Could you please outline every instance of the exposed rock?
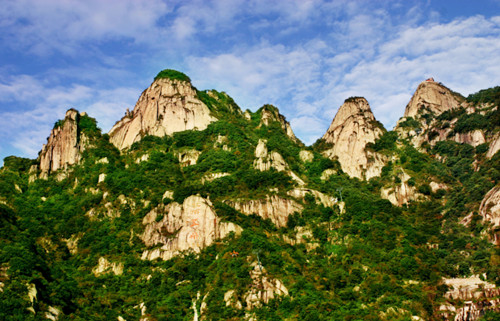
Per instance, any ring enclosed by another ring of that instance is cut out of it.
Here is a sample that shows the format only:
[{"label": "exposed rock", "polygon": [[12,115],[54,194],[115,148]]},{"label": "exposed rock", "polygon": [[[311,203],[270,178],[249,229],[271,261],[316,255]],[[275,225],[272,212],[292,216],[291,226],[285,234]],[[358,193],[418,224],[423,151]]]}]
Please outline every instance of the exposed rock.
[{"label": "exposed rock", "polygon": [[211,115],[210,111],[204,103],[198,99],[196,90],[189,82],[164,78],[159,78],[154,81],[149,88],[144,91],[137,102],[133,111],[127,114],[113,126],[109,133],[111,142],[119,149],[124,149],[129,147],[135,142],[139,141],[144,135],[152,135],[161,137],[185,130],[203,130],[212,122],[217,119]]},{"label": "exposed rock", "polygon": [[135,163],[139,164],[140,163],[146,161],[148,161],[149,157],[149,154],[143,154],[143,155],[135,160]]},{"label": "exposed rock", "polygon": [[379,154],[366,149],[367,143],[374,143],[376,139],[382,135],[383,131],[378,122],[376,122],[375,118],[366,99],[360,97],[348,98],[339,109],[328,130],[322,138],[326,142],[334,146],[322,153],[331,159],[338,158],[343,171],[353,177],[368,179],[372,177],[379,176],[384,165],[383,157]]},{"label": "exposed rock", "polygon": [[247,215],[255,214],[264,219],[269,219],[278,227],[282,227],[286,226],[289,216],[295,212],[302,212],[303,207],[294,200],[282,198],[276,195],[271,196],[267,195],[266,199],[241,201],[231,201],[227,200],[223,202]]},{"label": "exposed rock", "polygon": [[266,171],[272,168],[276,169],[278,171],[284,171],[288,169],[288,165],[283,158],[279,153],[275,152],[268,153],[268,150],[266,145],[267,141],[260,138],[258,144],[255,150],[255,156],[256,158],[254,162],[254,168],[255,168],[261,171]]},{"label": "exposed rock", "polygon": [[327,169],[323,171],[320,178],[322,179],[320,180],[328,180],[329,177],[337,174],[337,171],[333,169]]},{"label": "exposed rock", "polygon": [[[267,272],[265,268],[260,264],[254,261],[251,265],[253,268],[250,272],[250,276],[252,280],[249,290],[240,298],[246,302],[246,310],[251,310],[259,307],[263,304],[267,304],[271,300],[279,296],[288,296],[289,294],[288,290],[283,283],[283,282],[278,279],[273,279],[266,276]],[[237,309],[242,309],[243,306],[235,290],[229,290],[224,295],[224,299],[226,306],[230,306]]]},{"label": "exposed rock", "polygon": [[306,150],[301,150],[299,154],[299,156],[302,162],[306,163],[307,162],[312,162],[314,158],[314,154],[310,151]]},{"label": "exposed rock", "polygon": [[108,164],[109,162],[108,158],[106,157],[103,158],[96,161],[96,164]]},{"label": "exposed rock", "polygon": [[101,173],[98,178],[98,184],[105,181],[106,175],[105,173]]},{"label": "exposed rock", "polygon": [[201,152],[197,150],[193,149],[186,149],[188,150],[179,151],[177,155],[182,168],[183,167],[188,166],[196,164],[199,156],[200,156]]},{"label": "exposed rock", "polygon": [[468,278],[464,278],[444,279],[444,282],[449,288],[445,295],[448,302],[439,308],[440,313],[445,320],[466,321],[474,321],[479,320],[480,316],[487,310],[500,311],[500,300],[498,297],[500,294],[500,289],[495,287],[495,285],[482,280],[477,276],[473,276]]},{"label": "exposed rock", "polygon": [[229,173],[209,173],[204,176],[201,181],[202,183],[203,184],[207,182],[210,182],[217,179],[223,177],[228,176],[231,174]]},{"label": "exposed rock", "polygon": [[173,202],[167,205],[162,204],[152,210],[144,217],[143,222],[145,229],[141,237],[147,247],[156,247],[152,249],[145,250],[142,255],[142,259],[146,259],[153,260],[157,258],[167,260],[179,254],[184,251],[190,250],[198,253],[201,249],[212,244],[215,240],[223,238],[231,232],[240,233],[242,230],[239,226],[229,222],[221,222],[217,216],[210,201],[198,196],[190,196],[184,200],[182,205],[176,202]]},{"label": "exposed rock", "polygon": [[80,115],[75,109],[69,109],[66,113],[65,119],[52,130],[47,142],[43,147],[39,155],[39,159],[40,163],[39,168],[41,172],[41,177],[47,177],[47,175],[60,169],[64,169],[71,165],[78,163],[81,157],[81,154],[88,144],[88,139],[84,134],[79,131],[78,122]]},{"label": "exposed rock", "polygon": [[223,148],[221,149],[225,151],[229,151],[231,150],[227,144],[228,143],[228,139],[227,136],[223,136],[219,134],[215,143],[214,144],[214,148]]},{"label": "exposed rock", "polygon": [[75,235],[73,235],[70,238],[66,239],[61,239],[65,242],[68,249],[71,254],[76,254],[78,251],[78,242],[80,239],[81,238]]},{"label": "exposed rock", "polygon": [[280,114],[278,108],[271,105],[264,105],[261,109],[261,119],[260,126],[263,125],[269,126],[270,123],[274,121],[279,122],[282,128],[285,132],[288,137],[294,141],[298,142],[298,140],[294,134],[292,129],[289,123],[284,116]]},{"label": "exposed rock", "polygon": [[456,133],[454,137],[451,139],[458,143],[464,143],[469,144],[475,147],[482,144],[486,142],[485,137],[482,130],[475,130],[470,132],[464,133]]},{"label": "exposed rock", "polygon": [[429,183],[429,185],[433,193],[436,193],[439,189],[447,190],[449,189],[447,185],[443,183],[438,183],[433,181]]},{"label": "exposed rock", "polygon": [[250,290],[245,294],[244,299],[246,302],[246,310],[252,310],[253,308],[260,307],[263,303],[267,304],[270,300],[278,296],[288,296],[288,291],[282,282],[278,279],[272,279],[264,275],[267,274],[266,269],[261,265],[256,262],[252,263],[253,268],[250,272],[250,275],[253,281]]},{"label": "exposed rock", "polygon": [[164,199],[173,199],[174,195],[174,192],[172,191],[168,191],[169,190],[165,191],[165,192],[162,197],[162,201]]},{"label": "exposed rock", "polygon": [[410,186],[407,182],[411,178],[408,174],[403,171],[401,171],[398,176],[402,183],[392,186],[386,187],[381,189],[381,197],[390,201],[393,205],[400,206],[408,203],[413,200],[417,200],[421,195],[416,189],[414,186]]},{"label": "exposed rock", "polygon": [[309,251],[317,248],[320,245],[316,242],[309,242],[314,239],[312,231],[310,227],[302,226],[298,226],[294,228],[295,234],[293,238],[285,234],[278,235],[287,243],[291,245],[304,244],[307,250]]},{"label": "exposed rock", "polygon": [[92,273],[96,276],[97,276],[108,273],[114,273],[115,275],[119,275],[123,274],[123,263],[119,262],[112,262],[108,261],[105,257],[100,257],[98,261],[98,265],[97,266],[93,268]]},{"label": "exposed rock", "polygon": [[279,153],[273,151],[269,153],[266,145],[267,141],[263,139],[259,139],[258,145],[256,146],[255,153],[256,158],[253,165],[255,169],[262,171],[266,171],[272,168],[278,171],[286,171],[289,176],[301,186],[305,185],[305,182],[296,174],[290,170],[288,165],[283,158]]},{"label": "exposed rock", "polygon": [[492,224],[491,230],[493,234],[492,236],[492,240],[495,244],[500,245],[500,228],[499,230],[500,222],[500,184],[488,191],[488,192],[483,199],[480,205],[479,211],[479,215],[484,219],[482,220]]},{"label": "exposed rock", "polygon": [[492,158],[500,149],[500,132],[497,132],[497,133],[492,139],[490,143],[488,152],[486,153],[486,157],[488,158]]},{"label": "exposed rock", "polygon": [[333,197],[324,194],[316,190],[305,188],[297,188],[287,192],[288,195],[293,197],[297,199],[304,199],[307,194],[309,194],[313,195],[316,200],[316,202],[321,204],[326,207],[331,207],[335,204],[337,203],[337,199]]},{"label": "exposed rock", "polygon": [[418,87],[405,109],[404,117],[411,117],[415,118],[417,115],[431,112],[438,115],[448,110],[458,107],[461,102],[459,96],[453,94],[449,89],[438,83],[433,81],[423,81]]},{"label": "exposed rock", "polygon": [[45,314],[45,318],[53,321],[57,321],[59,317],[60,313],[61,315],[61,310],[60,310],[54,307],[50,306],[49,305],[48,310]]}]

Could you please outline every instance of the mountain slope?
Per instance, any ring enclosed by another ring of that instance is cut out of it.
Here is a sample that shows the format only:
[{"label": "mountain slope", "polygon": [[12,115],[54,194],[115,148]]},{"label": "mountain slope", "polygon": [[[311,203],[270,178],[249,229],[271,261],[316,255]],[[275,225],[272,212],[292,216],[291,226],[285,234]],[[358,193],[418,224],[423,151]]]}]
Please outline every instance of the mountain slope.
[{"label": "mountain slope", "polygon": [[[156,320],[440,320],[465,319],[468,313],[476,319],[494,320],[498,315],[500,275],[499,265],[497,197],[500,180],[500,153],[489,154],[494,143],[475,146],[448,139],[415,147],[407,127],[402,131],[385,131],[376,122],[365,99],[350,99],[341,107],[327,135],[313,147],[303,146],[277,108],[267,104],[255,112],[242,111],[225,92],[192,90],[192,96],[210,111],[211,121],[203,128],[167,132],[165,128],[182,128],[185,119],[173,117],[152,122],[150,134],[140,133],[118,149],[112,135],[102,134],[93,123],[80,131],[91,138],[74,164],[52,170],[41,180],[29,168],[40,161],[8,157],[0,173],[0,319]],[[482,129],[488,139],[498,135],[497,104],[490,94],[471,103],[488,120]],[[356,131],[349,160],[324,152],[343,148]],[[188,85],[184,74],[169,72],[167,82]],[[141,104],[136,115],[155,113],[155,104]],[[377,175],[370,175],[371,155],[381,160]],[[368,181],[351,178],[348,167]],[[434,112],[434,129],[443,130]],[[412,118],[420,127],[424,120]]]}]

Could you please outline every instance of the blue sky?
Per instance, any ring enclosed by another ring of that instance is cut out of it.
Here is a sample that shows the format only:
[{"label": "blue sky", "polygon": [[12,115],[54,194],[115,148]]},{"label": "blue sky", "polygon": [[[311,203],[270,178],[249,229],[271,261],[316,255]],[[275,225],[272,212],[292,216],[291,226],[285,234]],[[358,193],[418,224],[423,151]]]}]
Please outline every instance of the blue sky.
[{"label": "blue sky", "polygon": [[63,117],[69,107],[88,112],[106,133],[128,108],[132,109],[141,92],[147,88],[160,70],[170,68],[186,72],[197,89],[214,89],[227,92],[244,109],[254,110],[267,103],[275,104],[291,123],[296,135],[307,144],[311,144],[325,132],[342,102],[350,96],[364,96],[368,100],[377,119],[390,130],[402,115],[405,107],[419,83],[430,76],[464,95],[500,84],[500,0],[409,1],[237,0],[200,1],[124,0],[3,0],[0,9],[0,160],[9,155],[36,158],[55,121]]}]

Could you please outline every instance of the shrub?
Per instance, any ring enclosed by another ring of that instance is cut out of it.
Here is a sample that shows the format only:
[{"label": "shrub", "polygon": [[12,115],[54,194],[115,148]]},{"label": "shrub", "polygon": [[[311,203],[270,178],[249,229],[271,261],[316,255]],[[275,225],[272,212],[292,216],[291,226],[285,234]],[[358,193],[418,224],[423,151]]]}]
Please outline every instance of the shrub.
[{"label": "shrub", "polygon": [[175,70],[169,69],[165,69],[158,73],[154,80],[160,79],[164,78],[174,80],[178,80],[187,82],[191,82],[190,78],[188,76],[181,72]]}]

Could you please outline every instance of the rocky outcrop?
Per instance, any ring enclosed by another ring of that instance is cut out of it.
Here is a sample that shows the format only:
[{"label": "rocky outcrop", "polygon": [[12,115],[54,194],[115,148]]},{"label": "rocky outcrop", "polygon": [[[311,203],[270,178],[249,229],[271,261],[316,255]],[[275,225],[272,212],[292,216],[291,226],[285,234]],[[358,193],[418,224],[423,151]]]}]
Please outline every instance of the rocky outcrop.
[{"label": "rocky outcrop", "polygon": [[101,257],[100,257],[98,261],[98,263],[96,267],[94,267],[92,271],[95,276],[97,276],[108,273],[112,273],[116,275],[120,275],[123,274],[123,263],[119,262],[111,262],[106,259],[107,258]]},{"label": "rocky outcrop", "polygon": [[81,154],[88,144],[88,138],[79,130],[78,123],[79,117],[87,115],[83,113],[80,114],[76,109],[69,109],[66,113],[64,120],[57,122],[48,139],[47,144],[44,145],[39,155],[39,168],[41,173],[41,177],[46,177],[51,173],[60,169],[64,169],[71,165],[78,163],[81,157]]},{"label": "rocky outcrop", "polygon": [[256,146],[255,153],[255,159],[253,164],[254,168],[261,171],[265,171],[269,170],[273,168],[277,171],[286,171],[289,176],[299,185],[302,186],[306,184],[299,176],[289,169],[288,165],[280,154],[274,151],[270,152],[269,153],[266,145],[267,141],[263,139],[259,139],[258,145]]},{"label": "rocky outcrop", "polygon": [[201,151],[200,151],[193,149],[186,149],[188,150],[183,150],[178,152],[177,155],[179,162],[182,168],[183,167],[197,164],[198,157],[201,155]]},{"label": "rocky outcrop", "polygon": [[289,294],[288,290],[283,283],[283,282],[278,279],[273,279],[266,276],[267,272],[265,268],[260,264],[254,261],[251,265],[253,268],[250,272],[250,276],[252,280],[249,290],[244,294],[242,298],[238,298],[236,290],[230,290],[225,293],[224,298],[226,305],[238,309],[242,309],[241,299],[246,302],[246,310],[251,310],[259,307],[263,304],[267,304],[270,300],[280,296],[288,296]]},{"label": "rocky outcrop", "polygon": [[314,154],[310,151],[306,150],[301,150],[299,154],[299,156],[302,162],[306,163],[307,162],[312,162],[314,158]]},{"label": "rocky outcrop", "polygon": [[490,143],[488,152],[486,153],[486,157],[488,158],[492,158],[500,149],[500,132],[496,132],[498,133],[492,138]]},{"label": "rocky outcrop", "polygon": [[285,227],[288,221],[288,217],[293,213],[302,211],[303,207],[294,200],[282,198],[276,195],[271,196],[267,196],[266,199],[241,201],[233,201],[227,200],[223,202],[246,215],[256,214],[264,219],[269,219],[278,227]]},{"label": "rocky outcrop", "polygon": [[411,178],[408,174],[403,171],[401,171],[398,176],[401,182],[392,186],[386,187],[381,189],[381,197],[390,201],[393,205],[397,206],[401,206],[407,204],[411,201],[416,200],[423,195],[419,194],[415,187],[408,184],[408,180]]},{"label": "rocky outcrop", "polygon": [[458,95],[453,93],[446,87],[432,80],[426,80],[420,84],[405,109],[404,117],[411,117],[416,118],[416,116],[430,112],[434,113],[436,116],[446,111],[458,107],[463,99]]},{"label": "rocky outcrop", "polygon": [[289,123],[284,116],[280,114],[278,108],[271,105],[265,105],[260,109],[261,113],[261,117],[260,126],[264,125],[268,127],[270,123],[274,121],[280,123],[281,127],[289,138],[298,143],[298,140],[294,134],[292,129]]},{"label": "rocky outcrop", "polygon": [[439,313],[445,320],[466,321],[474,321],[479,320],[480,316],[487,310],[500,311],[500,289],[493,284],[482,280],[477,276],[473,276],[468,278],[462,278],[444,279],[444,284],[447,285],[449,290],[445,294],[445,298],[447,299],[447,303],[440,306]]},{"label": "rocky outcrop", "polygon": [[141,95],[132,112],[127,112],[125,116],[113,126],[109,133],[110,140],[117,148],[122,149],[130,147],[133,143],[139,141],[144,135],[164,136],[186,130],[203,130],[212,122],[217,120],[210,113],[209,109],[203,102],[198,99],[196,90],[189,81],[174,80],[167,78],[158,78]]},{"label": "rocky outcrop", "polygon": [[262,171],[266,171],[272,168],[276,169],[278,171],[284,171],[288,169],[288,165],[280,154],[274,151],[269,153],[266,145],[267,141],[263,139],[259,139],[258,145],[255,150],[254,168]]},{"label": "rocky outcrop", "polygon": [[384,163],[383,157],[376,153],[366,149],[367,143],[372,143],[383,134],[383,130],[375,118],[366,99],[360,97],[348,98],[339,109],[329,128],[322,138],[325,142],[334,145],[322,153],[332,159],[337,158],[341,165],[343,171],[353,177],[368,179],[372,177],[379,176]]},{"label": "rocky outcrop", "polygon": [[143,222],[145,229],[141,237],[146,246],[150,248],[142,253],[142,259],[153,260],[157,258],[167,260],[188,250],[197,252],[213,243],[215,240],[223,238],[231,232],[239,233],[243,230],[238,226],[229,222],[222,222],[216,214],[210,201],[199,196],[194,195],[185,199],[182,205],[174,201],[167,205],[160,205],[152,210],[144,217]]},{"label": "rocky outcrop", "polygon": [[297,199],[304,199],[308,194],[312,195],[315,199],[316,203],[321,204],[325,207],[331,207],[335,204],[337,203],[337,199],[335,198],[322,193],[316,190],[305,188],[297,188],[287,192],[288,195],[293,197]]},{"label": "rocky outcrop", "polygon": [[500,245],[500,185],[497,185],[488,192],[483,199],[480,205],[479,211],[479,215],[482,216],[483,220],[492,225],[491,229],[492,233],[492,240],[495,244]]}]

